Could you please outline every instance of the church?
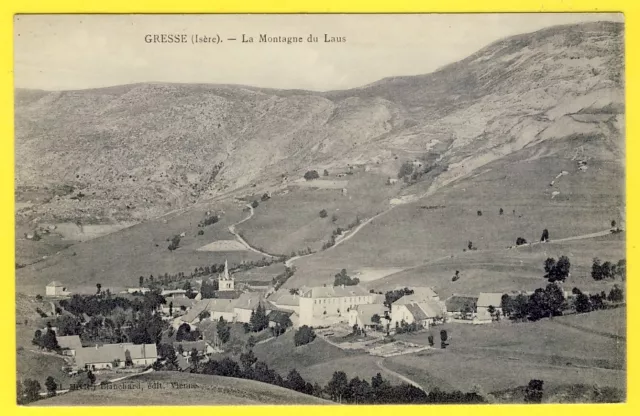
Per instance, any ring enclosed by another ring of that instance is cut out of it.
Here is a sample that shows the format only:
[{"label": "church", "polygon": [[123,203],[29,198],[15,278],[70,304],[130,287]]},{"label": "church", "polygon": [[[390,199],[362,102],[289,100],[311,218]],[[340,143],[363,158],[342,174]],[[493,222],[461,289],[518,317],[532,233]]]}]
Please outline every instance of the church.
[{"label": "church", "polygon": [[225,264],[224,271],[218,275],[218,291],[235,291],[234,282],[234,278],[229,275],[228,266],[227,260],[225,260]]}]

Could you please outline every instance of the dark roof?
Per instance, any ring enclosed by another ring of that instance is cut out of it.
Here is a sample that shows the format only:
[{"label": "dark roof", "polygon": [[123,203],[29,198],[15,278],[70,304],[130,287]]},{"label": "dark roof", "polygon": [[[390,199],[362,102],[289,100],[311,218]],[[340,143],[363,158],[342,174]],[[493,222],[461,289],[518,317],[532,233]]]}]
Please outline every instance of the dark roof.
[{"label": "dark roof", "polygon": [[281,317],[290,317],[293,313],[292,311],[274,310],[270,311],[267,316],[270,322],[271,321],[275,322]]},{"label": "dark roof", "polygon": [[475,311],[477,307],[477,303],[478,297],[470,296],[453,295],[445,301],[446,308],[448,312],[460,312],[468,304],[471,308],[471,309]]},{"label": "dark roof", "polygon": [[417,303],[412,303],[410,304],[406,304],[405,306],[409,311],[414,318],[415,321],[422,321],[430,318],[427,315]]}]

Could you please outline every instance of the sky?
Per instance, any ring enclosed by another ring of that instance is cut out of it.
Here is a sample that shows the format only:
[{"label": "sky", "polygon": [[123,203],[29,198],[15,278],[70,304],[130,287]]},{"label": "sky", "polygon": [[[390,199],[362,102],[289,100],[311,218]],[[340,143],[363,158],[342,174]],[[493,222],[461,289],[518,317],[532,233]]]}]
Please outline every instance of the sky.
[{"label": "sky", "polygon": [[[15,17],[14,58],[15,87],[51,90],[73,90],[145,82],[240,84],[260,87],[322,91],[357,87],[391,76],[424,74],[466,57],[494,41],[516,34],[531,32],[550,26],[600,20],[623,21],[622,14],[537,14],[448,14],[378,15],[20,15]],[[187,35],[187,43],[146,43],[145,35],[164,34]],[[305,42],[292,44],[259,42],[260,34],[288,37],[301,36]],[[222,43],[190,43],[193,35],[222,38]],[[347,42],[324,42],[325,34],[331,37],[345,37]],[[243,35],[254,38],[254,43],[240,43]],[[317,44],[305,41],[310,34],[318,37]]]}]

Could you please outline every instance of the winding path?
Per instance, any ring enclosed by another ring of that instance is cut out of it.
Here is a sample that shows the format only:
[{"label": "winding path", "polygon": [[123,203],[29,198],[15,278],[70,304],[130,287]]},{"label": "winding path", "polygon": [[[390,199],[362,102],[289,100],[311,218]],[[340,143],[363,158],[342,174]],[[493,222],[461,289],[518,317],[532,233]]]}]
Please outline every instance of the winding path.
[{"label": "winding path", "polygon": [[233,234],[237,241],[241,243],[244,247],[251,251],[269,258],[277,257],[267,253],[259,250],[253,247],[236,232],[235,227],[247,221],[253,217],[254,211],[253,207],[249,204],[245,205],[250,209],[250,214],[245,218],[240,221],[229,226],[228,229],[231,234]]}]

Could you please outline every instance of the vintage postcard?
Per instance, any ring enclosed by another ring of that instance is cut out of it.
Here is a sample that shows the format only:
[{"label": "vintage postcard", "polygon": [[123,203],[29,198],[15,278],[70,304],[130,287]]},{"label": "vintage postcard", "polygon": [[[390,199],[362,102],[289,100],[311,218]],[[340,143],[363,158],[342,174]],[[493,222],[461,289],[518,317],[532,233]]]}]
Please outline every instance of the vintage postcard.
[{"label": "vintage postcard", "polygon": [[279,15],[16,15],[14,20],[15,126],[15,226],[17,403],[27,406],[322,404],[427,404],[618,403],[627,401],[624,18],[622,14],[535,14]]}]

